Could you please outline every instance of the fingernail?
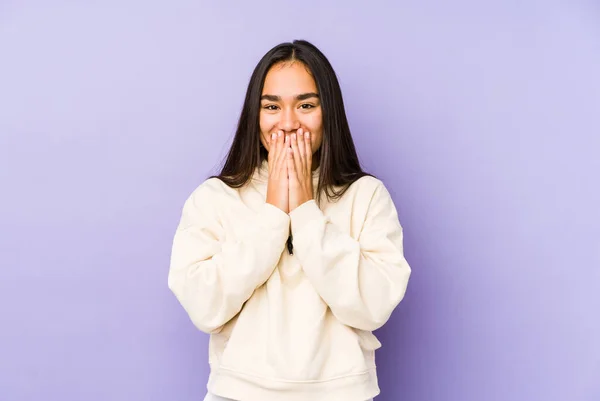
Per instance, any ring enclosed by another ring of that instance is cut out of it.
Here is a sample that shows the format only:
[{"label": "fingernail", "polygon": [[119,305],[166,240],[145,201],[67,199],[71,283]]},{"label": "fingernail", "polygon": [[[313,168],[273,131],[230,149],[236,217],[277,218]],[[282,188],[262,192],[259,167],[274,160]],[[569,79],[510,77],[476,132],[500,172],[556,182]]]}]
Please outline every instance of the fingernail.
[{"label": "fingernail", "polygon": [[274,139],[272,140],[276,139],[277,136],[274,132],[271,137],[271,139]]},{"label": "fingernail", "polygon": [[296,140],[297,139],[296,134],[292,134],[292,139]]},{"label": "fingernail", "polygon": [[280,130],[278,133],[279,138],[280,136],[281,138],[282,133]]},{"label": "fingernail", "polygon": [[310,138],[310,133],[308,132],[306,132],[305,135],[306,138]]}]

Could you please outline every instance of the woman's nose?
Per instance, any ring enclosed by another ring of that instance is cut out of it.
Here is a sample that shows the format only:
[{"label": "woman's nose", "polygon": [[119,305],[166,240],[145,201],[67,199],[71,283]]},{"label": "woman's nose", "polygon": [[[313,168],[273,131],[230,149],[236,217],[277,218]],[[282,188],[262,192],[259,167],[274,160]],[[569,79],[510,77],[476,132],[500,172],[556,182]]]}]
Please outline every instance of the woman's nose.
[{"label": "woman's nose", "polygon": [[295,131],[300,127],[300,123],[296,115],[293,110],[288,110],[281,113],[280,129],[284,130],[287,133],[292,133],[290,132]]}]

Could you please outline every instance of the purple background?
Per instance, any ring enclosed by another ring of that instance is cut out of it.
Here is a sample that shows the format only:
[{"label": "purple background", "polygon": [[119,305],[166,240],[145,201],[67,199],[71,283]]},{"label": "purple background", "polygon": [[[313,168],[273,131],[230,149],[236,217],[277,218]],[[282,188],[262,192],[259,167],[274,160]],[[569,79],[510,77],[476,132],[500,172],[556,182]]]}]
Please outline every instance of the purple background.
[{"label": "purple background", "polygon": [[207,378],[207,336],[195,329],[166,286],[172,236],[185,198],[221,162],[231,140],[250,74],[260,57],[274,44],[297,38],[310,39],[327,54],[339,75],[353,132],[364,167],[384,180],[394,197],[406,233],[406,255],[414,270],[408,293],[388,324],[376,333],[383,343],[378,359],[382,401],[600,401],[600,9],[597,2],[569,1],[406,1],[396,5],[373,2],[352,7],[346,2],[241,2],[202,4],[193,1],[129,2],[0,2],[0,401],[201,401]]}]

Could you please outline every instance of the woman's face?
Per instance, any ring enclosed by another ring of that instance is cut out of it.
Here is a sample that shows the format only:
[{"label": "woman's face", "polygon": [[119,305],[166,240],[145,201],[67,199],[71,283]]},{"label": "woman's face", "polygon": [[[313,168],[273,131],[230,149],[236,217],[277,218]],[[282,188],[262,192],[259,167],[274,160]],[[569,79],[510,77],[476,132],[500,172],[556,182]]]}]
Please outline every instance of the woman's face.
[{"label": "woman's face", "polygon": [[309,132],[311,137],[313,154],[320,148],[322,140],[322,112],[321,105],[315,82],[303,63],[296,61],[291,63],[286,62],[273,65],[266,76],[262,93],[260,115],[260,129],[261,141],[264,147],[269,150],[267,138],[273,133],[282,130],[286,136],[293,134],[300,128]]}]

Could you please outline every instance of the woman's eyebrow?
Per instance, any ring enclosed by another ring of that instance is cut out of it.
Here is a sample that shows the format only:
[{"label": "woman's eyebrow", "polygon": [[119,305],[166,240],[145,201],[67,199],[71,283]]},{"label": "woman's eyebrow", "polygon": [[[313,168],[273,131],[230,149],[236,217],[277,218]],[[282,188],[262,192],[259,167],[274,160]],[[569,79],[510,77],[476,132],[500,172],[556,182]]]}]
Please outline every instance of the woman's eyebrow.
[{"label": "woman's eyebrow", "polygon": [[[306,93],[300,94],[296,96],[296,100],[304,100],[315,97],[315,98],[319,98],[319,94],[312,92],[308,92],[310,93]],[[265,94],[261,96],[261,100],[276,101],[281,101],[281,97],[280,96]]]},{"label": "woman's eyebrow", "polygon": [[319,98],[319,96],[318,94],[313,92],[308,92],[310,93],[304,93],[296,96],[296,99],[299,100],[304,100],[315,97],[315,98]]}]

